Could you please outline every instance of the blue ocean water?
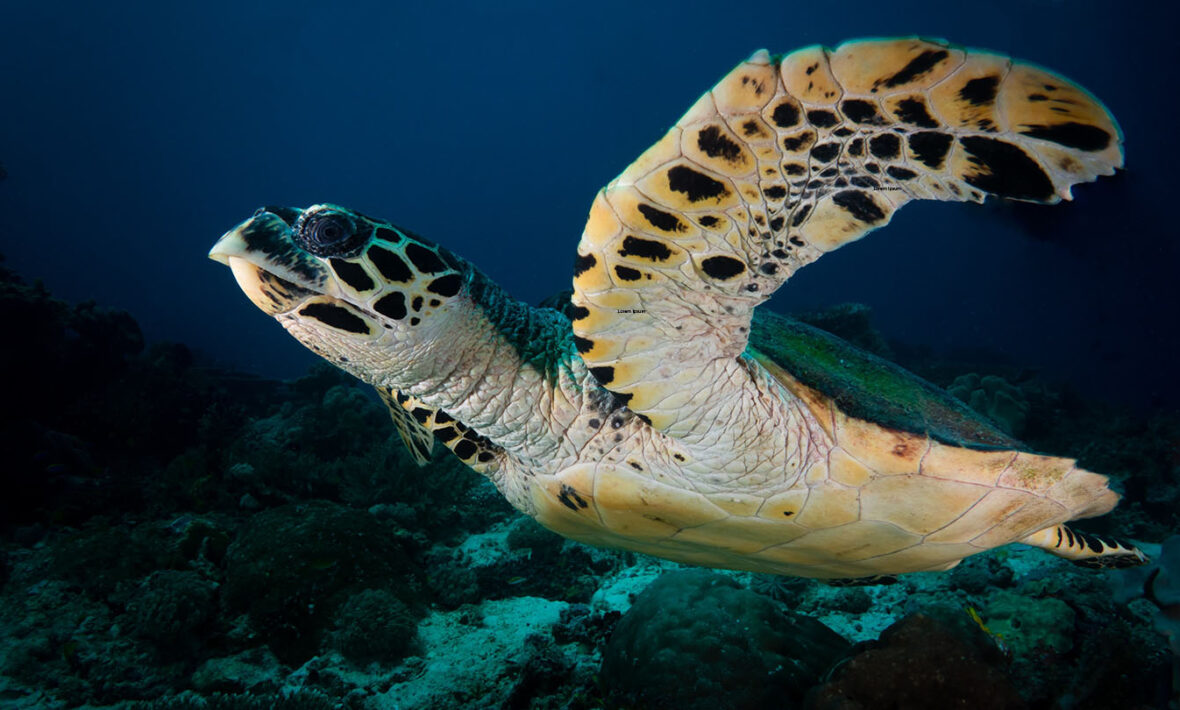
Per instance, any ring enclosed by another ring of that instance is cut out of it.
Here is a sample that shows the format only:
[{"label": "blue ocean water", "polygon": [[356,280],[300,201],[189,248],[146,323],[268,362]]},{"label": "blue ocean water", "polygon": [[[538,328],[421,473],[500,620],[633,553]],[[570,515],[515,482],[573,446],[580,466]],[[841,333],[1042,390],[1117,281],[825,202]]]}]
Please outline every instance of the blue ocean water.
[{"label": "blue ocean water", "polygon": [[[7,267],[70,303],[89,300],[131,313],[149,342],[184,342],[199,362],[279,381],[302,377],[316,360],[244,298],[227,271],[204,256],[218,236],[265,204],[339,203],[407,227],[461,254],[518,297],[533,304],[569,285],[574,250],[594,193],[658,138],[700,94],[756,48],[779,52],[858,37],[916,35],[994,50],[1049,67],[1086,87],[1110,108],[1124,131],[1128,166],[1119,175],[1075,188],[1073,202],[1053,207],[912,203],[886,228],[802,270],[770,305],[784,312],[812,311],[843,302],[868,305],[872,326],[910,358],[935,363],[991,362],[1071,393],[1054,401],[1066,425],[1042,427],[1045,441],[1070,443],[1072,452],[1117,461],[1132,508],[1120,522],[1157,544],[1172,523],[1177,447],[1180,252],[1172,190],[1180,106],[1170,74],[1175,33],[1150,4],[1086,1],[773,3],[747,7],[704,2],[492,3],[84,3],[13,0],[0,9],[0,243]],[[355,471],[387,464],[387,424],[371,402],[322,370],[297,386],[261,385],[233,401],[216,398],[197,380],[144,388],[175,395],[113,430],[82,424],[87,397],[25,415],[25,388],[5,401],[6,443],[36,429],[37,449],[8,476],[4,521],[7,593],[56,579],[23,625],[9,618],[5,638],[27,664],[4,666],[0,703],[106,704],[195,688],[202,693],[288,689],[301,665],[306,688],[358,707],[409,677],[432,673],[428,660],[362,687],[314,681],[313,652],[286,636],[312,633],[287,617],[303,593],[297,580],[266,609],[234,597],[225,575],[232,564],[283,567],[242,539],[276,540],[344,529],[369,535],[371,519],[349,514],[383,505],[373,517],[431,539],[358,552],[373,557],[406,555],[422,573],[409,587],[469,590],[441,603],[387,583],[393,572],[337,560],[334,547],[307,563],[313,574],[369,576],[386,597],[352,595],[333,638],[361,660],[403,654],[347,635],[383,609],[398,608],[381,621],[395,636],[428,606],[468,610],[468,632],[519,640],[554,626],[587,649],[601,647],[613,618],[554,601],[590,604],[593,575],[614,575],[616,595],[635,594],[663,568],[553,549],[552,540],[519,541],[530,533],[484,489],[473,498],[404,477],[375,483]],[[1069,683],[1031,666],[1063,669],[1102,643],[1073,630],[1104,622],[1147,648],[1107,652],[1127,667],[1166,667],[1146,604],[1095,611],[1107,588],[1061,589],[1018,555],[980,563],[952,582],[915,583],[922,598],[990,605],[993,632],[1009,607],[1047,631],[1016,654],[1016,674],[1051,696]],[[192,666],[149,687],[125,678],[96,694],[71,668],[97,677],[101,650],[85,619],[100,618],[154,649],[161,667],[181,659]],[[894,617],[871,607],[905,608],[904,594],[832,592],[762,581],[761,595],[824,611],[845,637],[872,638]],[[568,707],[594,707],[597,700],[550,687],[559,673],[532,655],[502,707],[533,707],[564,692]],[[185,413],[131,464],[145,419],[167,419],[192,395],[209,409]],[[137,536],[150,522],[192,547],[179,562]],[[268,671],[271,685],[235,684],[215,661],[228,658]],[[281,652],[236,638],[230,612],[244,614]],[[482,550],[481,535],[510,528],[519,538],[510,552]],[[431,644],[456,632],[448,616],[418,633]],[[62,367],[49,390],[67,402],[76,370]],[[5,330],[5,348],[21,349],[33,317]],[[318,497],[339,508],[310,508],[304,528],[290,508]],[[442,502],[437,524],[412,495]],[[549,586],[539,583],[535,559],[558,570]],[[55,603],[68,610],[69,628],[49,623]],[[1135,482],[1132,469],[1140,460],[1160,476]],[[59,669],[51,678],[29,671],[39,661]],[[307,475],[298,486],[282,480],[290,468]],[[46,562],[36,546],[68,549]],[[52,639],[30,652],[17,638]],[[1094,430],[1104,437],[1087,450],[1084,436]],[[87,579],[114,565],[111,581]],[[87,394],[109,405],[116,393]],[[62,444],[59,431],[87,445]],[[228,421],[250,433],[231,437]],[[73,490],[64,502],[49,489]]]},{"label": "blue ocean water", "polygon": [[1123,401],[1176,403],[1180,385],[1171,363],[1180,311],[1174,279],[1179,264],[1168,179],[1178,138],[1158,118],[1175,114],[1177,97],[1159,82],[1171,42],[1147,3],[1037,2],[988,3],[960,11],[939,3],[771,4],[748,16],[704,3],[451,3],[445,4],[258,2],[210,6],[10,2],[0,34],[0,157],[10,174],[0,195],[0,246],[13,267],[70,300],[90,298],[133,312],[151,337],[189,342],[225,363],[272,375],[298,373],[311,361],[239,296],[223,269],[200,258],[215,238],[260,205],[335,202],[390,219],[463,254],[520,298],[533,303],[568,285],[570,260],[593,195],[661,134],[705,89],[756,48],[778,51],[858,37],[918,34],[991,49],[1048,66],[1087,87],[1113,110],[1126,134],[1127,170],[1120,178],[1078,188],[1075,204],[1044,211],[923,204],[906,207],[888,229],[803,271],[779,298],[782,310],[851,301],[871,304],[877,325],[892,336],[941,348],[989,347]]}]

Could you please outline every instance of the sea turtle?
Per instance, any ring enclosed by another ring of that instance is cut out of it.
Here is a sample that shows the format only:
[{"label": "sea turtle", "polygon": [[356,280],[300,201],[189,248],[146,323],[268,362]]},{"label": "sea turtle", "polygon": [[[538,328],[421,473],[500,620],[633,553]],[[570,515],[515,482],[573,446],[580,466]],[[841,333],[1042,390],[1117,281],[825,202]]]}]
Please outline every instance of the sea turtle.
[{"label": "sea turtle", "polygon": [[1113,173],[1122,163],[1121,135],[1114,119],[1092,95],[1054,73],[992,53],[907,38],[854,41],[831,50],[817,45],[780,57],[757,51],[699,99],[665,136],[597,194],[576,253],[572,296],[551,307],[532,307],[513,299],[468,262],[408,230],[336,205],[265,207],[221,238],[209,256],[228,265],[248,297],[305,346],[378,389],[413,456],[423,463],[436,439],[495,484],[516,508],[565,537],[701,565],[835,580],[948,569],[968,555],[1011,542],[1024,542],[1080,563],[1103,566],[1139,564],[1145,556],[1133,546],[1073,531],[1063,522],[1109,512],[1118,500],[1104,476],[1081,469],[1071,459],[1033,453],[935,386],[818,330],[756,308],[797,269],[887,223],[895,210],[914,198],[980,202],[989,195],[1048,204],[1070,198],[1071,185]]}]

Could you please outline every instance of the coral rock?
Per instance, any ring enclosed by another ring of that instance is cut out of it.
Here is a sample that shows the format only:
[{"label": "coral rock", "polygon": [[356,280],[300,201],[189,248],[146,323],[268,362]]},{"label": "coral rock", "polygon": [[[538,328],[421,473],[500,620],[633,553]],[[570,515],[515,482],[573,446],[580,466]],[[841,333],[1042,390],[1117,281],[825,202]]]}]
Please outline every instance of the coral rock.
[{"label": "coral rock", "polygon": [[814,691],[805,707],[809,710],[869,710],[879,708],[904,708],[908,710],[1015,710],[1027,707],[1002,666],[1003,658],[981,630],[972,628],[958,619],[944,620],[920,613],[899,621],[884,632],[879,640],[840,667],[832,680]]}]

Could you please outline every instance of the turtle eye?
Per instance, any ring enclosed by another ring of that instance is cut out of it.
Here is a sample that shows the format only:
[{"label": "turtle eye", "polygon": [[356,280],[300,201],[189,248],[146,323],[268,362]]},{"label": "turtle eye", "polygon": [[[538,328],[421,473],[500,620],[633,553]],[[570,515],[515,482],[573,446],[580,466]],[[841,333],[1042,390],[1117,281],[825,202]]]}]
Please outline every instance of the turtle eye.
[{"label": "turtle eye", "polygon": [[365,234],[358,232],[356,221],[340,211],[325,211],[305,212],[298,221],[295,227],[295,239],[303,249],[317,256],[341,256],[353,251],[364,241]]}]

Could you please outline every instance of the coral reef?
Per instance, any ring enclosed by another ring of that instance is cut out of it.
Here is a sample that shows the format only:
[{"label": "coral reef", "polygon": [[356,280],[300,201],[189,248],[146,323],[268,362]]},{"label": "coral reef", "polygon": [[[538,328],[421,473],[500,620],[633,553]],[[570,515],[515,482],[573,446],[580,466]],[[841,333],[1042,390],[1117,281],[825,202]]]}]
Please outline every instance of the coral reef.
[{"label": "coral reef", "polygon": [[875,708],[906,708],[910,710],[943,710],[947,708],[969,708],[981,710],[1015,710],[1027,707],[1004,668],[1006,660],[992,640],[977,627],[972,628],[967,616],[943,611],[909,616],[886,630],[878,642],[871,644],[840,667],[830,681],[813,691],[806,704],[807,710],[867,710]]},{"label": "coral reef", "polygon": [[949,575],[949,581],[951,585],[971,595],[978,595],[987,591],[990,587],[1005,588],[1012,584],[1014,576],[1013,570],[1007,566],[995,555],[979,555],[967,558],[952,570]]},{"label": "coral reef", "polygon": [[617,611],[595,611],[587,604],[572,604],[562,610],[560,620],[553,628],[554,639],[560,644],[576,643],[588,649],[595,649],[604,645],[610,633],[622,615]]},{"label": "coral reef", "polygon": [[732,578],[714,572],[691,570],[665,574],[644,591],[617,624],[604,653],[601,676],[610,706],[640,709],[675,708],[762,708],[773,702],[782,707],[799,698],[848,649],[847,641],[814,619],[789,613],[771,600],[741,588]]},{"label": "coral reef", "polygon": [[372,663],[393,664],[407,656],[417,645],[417,631],[418,619],[406,603],[387,590],[366,589],[352,596],[339,607],[334,620],[334,631],[330,633],[331,644],[350,660],[359,664]]},{"label": "coral reef", "polygon": [[222,601],[229,614],[248,613],[252,627],[281,661],[297,666],[315,654],[336,613],[351,596],[365,590],[387,589],[410,609],[422,611],[423,576],[393,533],[369,514],[320,500],[267,510],[255,515],[226,551],[225,580]]},{"label": "coral reef", "polygon": [[1032,598],[1007,591],[997,591],[989,597],[981,615],[988,628],[1001,639],[1015,655],[1023,657],[1038,653],[1064,654],[1072,649],[1076,614],[1065,602],[1055,598]]},{"label": "coral reef", "polygon": [[483,602],[478,612],[456,611],[429,614],[419,628],[424,662],[413,666],[411,673],[390,676],[391,681],[375,697],[374,707],[428,708],[447,707],[477,707],[498,708],[557,707],[561,705],[545,705],[548,694],[555,700],[586,695],[591,686],[592,667],[581,661],[574,648],[553,646],[552,629],[559,621],[566,603],[526,597]]},{"label": "coral reef", "polygon": [[551,560],[560,555],[565,539],[555,533],[546,529],[534,520],[526,517],[518,517],[510,526],[507,537],[507,543],[510,550],[529,550],[530,557],[542,563]]},{"label": "coral reef", "polygon": [[968,373],[958,377],[946,388],[950,393],[970,406],[977,412],[985,416],[1006,432],[1016,437],[1022,436],[1025,430],[1030,411],[1030,406],[1025,396],[1018,387],[995,375],[980,375],[976,373]]},{"label": "coral reef", "polygon": [[809,580],[787,576],[767,574],[751,574],[749,588],[756,593],[766,596],[778,602],[786,603],[792,600],[810,584]]},{"label": "coral reef", "polygon": [[0,622],[5,631],[6,648],[0,664],[0,672],[17,684],[6,695],[12,700],[27,692],[41,691],[70,706],[113,703],[121,701],[159,697],[182,685],[185,679],[184,666],[162,658],[148,645],[123,632],[116,608],[77,592],[68,583],[46,580],[15,595],[6,595],[0,610]]},{"label": "coral reef", "polygon": [[125,609],[130,619],[130,632],[153,643],[164,657],[181,658],[197,653],[201,645],[201,639],[207,635],[216,618],[217,610],[216,596],[217,584],[196,572],[172,570],[160,570],[149,575],[131,595]]},{"label": "coral reef", "polygon": [[151,702],[136,703],[129,706],[129,710],[337,710],[341,707],[334,699],[323,693],[312,691],[295,691],[297,692],[253,694],[230,694],[214,693],[204,697],[193,695],[182,695],[159,699]]},{"label": "coral reef", "polygon": [[192,674],[191,681],[193,688],[207,695],[222,693],[273,693],[281,687],[283,678],[283,668],[277,659],[265,646],[252,648],[232,656],[211,658],[199,666]]},{"label": "coral reef", "polygon": [[980,611],[983,620],[1012,654],[1011,673],[1021,681],[1021,693],[1034,706],[1050,706],[1057,698],[1068,697],[1072,707],[1099,710],[1110,707],[1162,707],[1169,683],[1168,649],[1164,638],[1153,631],[1150,618],[1141,615],[1131,606],[1116,602],[1104,577],[1063,562],[1029,568],[1009,590],[996,590],[983,600]]}]

